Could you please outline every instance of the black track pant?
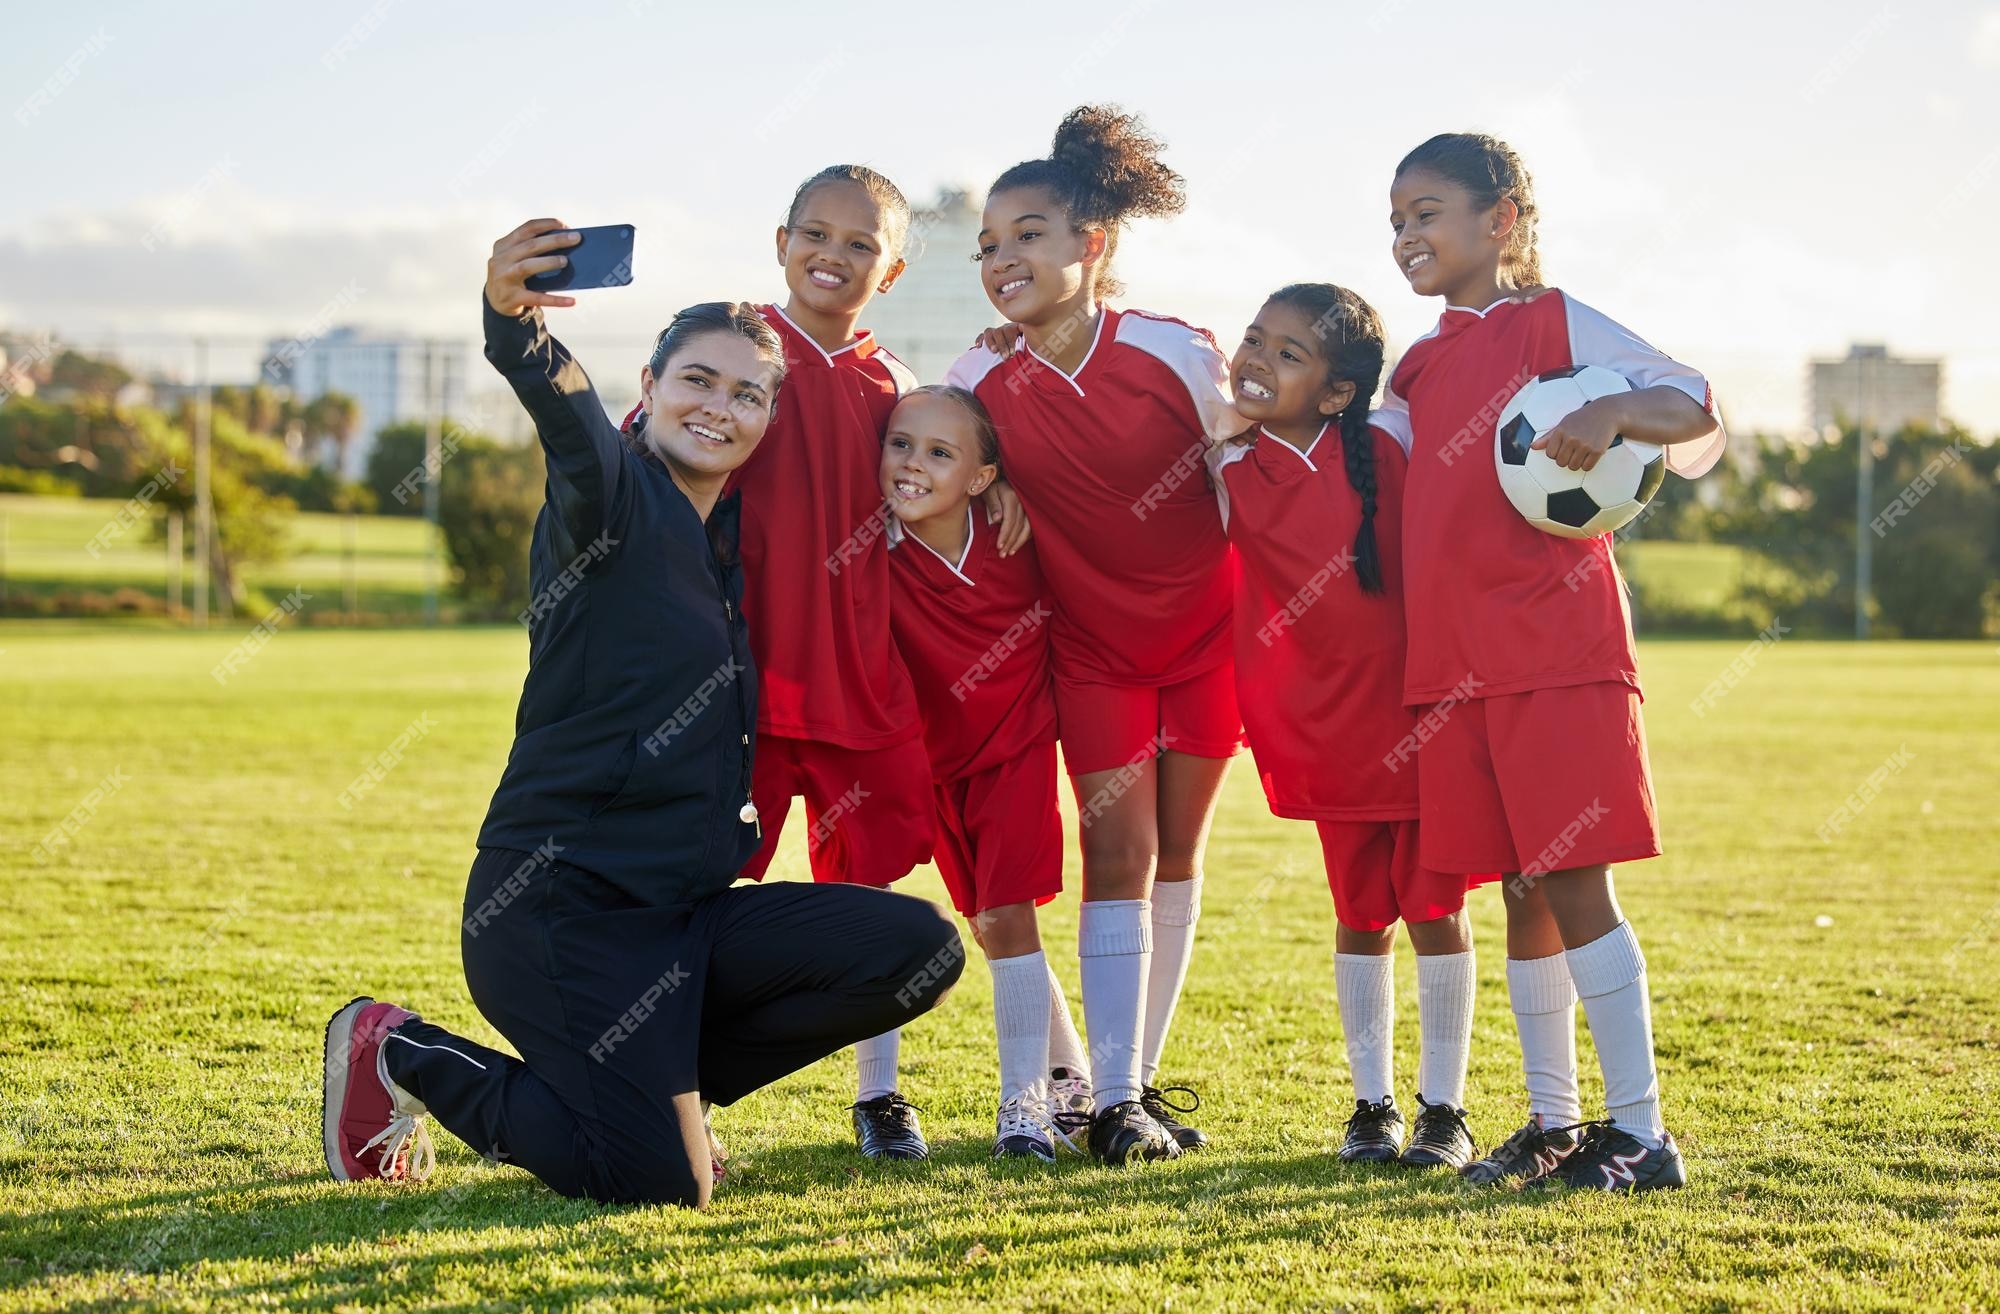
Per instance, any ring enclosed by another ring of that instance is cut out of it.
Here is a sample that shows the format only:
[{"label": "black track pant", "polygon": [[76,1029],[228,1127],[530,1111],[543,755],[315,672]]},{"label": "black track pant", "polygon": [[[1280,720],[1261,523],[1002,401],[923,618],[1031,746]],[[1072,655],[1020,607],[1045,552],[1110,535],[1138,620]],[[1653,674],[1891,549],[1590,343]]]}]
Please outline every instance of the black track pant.
[{"label": "black track pant", "polygon": [[422,1100],[441,1124],[489,1158],[522,1166],[561,1194],[603,1201],[704,1204],[713,1184],[700,1100],[725,1104],[827,1055],[911,1021],[934,1006],[959,975],[965,954],[954,926],[928,902],[867,887],[789,883],[734,886],[688,906],[641,905],[588,872],[522,852],[482,849],[469,878],[462,948],[471,996],[483,1015],[520,1052],[517,1060],[413,1018],[385,1039],[385,1062],[395,1082]]}]

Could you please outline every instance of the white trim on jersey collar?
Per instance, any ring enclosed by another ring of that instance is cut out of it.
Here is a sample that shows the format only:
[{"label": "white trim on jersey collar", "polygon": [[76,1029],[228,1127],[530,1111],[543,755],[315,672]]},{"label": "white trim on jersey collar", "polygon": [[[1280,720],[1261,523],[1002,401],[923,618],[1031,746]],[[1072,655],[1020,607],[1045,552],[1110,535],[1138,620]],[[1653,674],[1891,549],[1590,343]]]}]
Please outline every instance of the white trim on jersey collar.
[{"label": "white trim on jersey collar", "polygon": [[957,563],[953,563],[919,537],[906,531],[902,520],[889,510],[890,522],[885,534],[891,546],[898,545],[906,541],[913,542],[927,550],[967,585],[976,587],[975,582],[963,573],[962,568],[969,556],[976,534],[976,524],[970,499],[967,505],[967,532],[966,545]]},{"label": "white trim on jersey collar", "polygon": [[835,352],[829,353],[809,333],[796,323],[781,307],[774,303],[770,309],[787,323],[821,354],[828,366],[834,364],[834,356],[852,351],[872,338],[872,330],[860,330],[855,339]]},{"label": "white trim on jersey collar", "polygon": [[1325,436],[1333,421],[1325,421],[1311,443],[1303,450],[1297,448],[1262,425],[1258,426],[1261,434],[1275,442],[1285,450],[1299,457],[1311,471],[1318,472],[1319,468],[1311,459],[1311,453]]},{"label": "white trim on jersey collar", "polygon": [[1100,342],[1104,326],[1109,317],[1108,309],[1100,305],[1090,348],[1078,366],[1074,375],[1062,370],[1027,346],[1025,334],[1022,339],[1022,347],[1039,362],[1069,383],[1079,397],[1086,396],[1085,391],[1076,381],[1093,356]]},{"label": "white trim on jersey collar", "polygon": [[1453,310],[1469,313],[1483,319],[1496,307],[1509,303],[1514,298],[1508,297],[1502,297],[1489,305],[1482,310],[1469,307],[1452,305],[1448,303],[1445,309],[1446,314]]}]

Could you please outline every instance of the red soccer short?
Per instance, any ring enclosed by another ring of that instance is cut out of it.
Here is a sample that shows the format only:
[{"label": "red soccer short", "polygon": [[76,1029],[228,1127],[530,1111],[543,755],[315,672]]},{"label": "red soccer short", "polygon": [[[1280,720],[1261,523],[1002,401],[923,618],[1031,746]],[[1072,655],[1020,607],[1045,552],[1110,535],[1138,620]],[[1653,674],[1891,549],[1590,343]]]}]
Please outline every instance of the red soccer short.
[{"label": "red soccer short", "polygon": [[1242,749],[1243,737],[1232,663],[1226,661],[1210,670],[1176,684],[1157,687],[1116,685],[1068,680],[1058,673],[1054,683],[1064,762],[1071,777],[1112,769],[1151,759],[1160,747],[1196,756],[1227,759]]},{"label": "red soccer short", "polygon": [[[1365,821],[1321,820],[1316,822],[1337,917],[1342,925],[1358,931],[1378,931],[1400,922],[1421,923],[1448,916],[1463,908],[1471,878],[1467,874],[1442,872],[1423,866],[1419,859],[1419,822],[1415,820]],[[1495,879],[1489,871],[1483,879]]]},{"label": "red soccer short", "polygon": [[855,750],[825,743],[760,733],[757,738],[751,792],[763,825],[763,844],[739,876],[761,881],[773,858],[793,798],[802,795],[806,802],[808,854],[815,882],[888,886],[931,858],[933,833],[930,766],[921,737],[885,749]]},{"label": "red soccer short", "polygon": [[[1602,682],[1470,699],[1445,709],[1418,752],[1422,863],[1445,872],[1547,872],[1656,857],[1661,847],[1638,692],[1623,683]],[[1419,735],[1427,729],[1420,713]]]},{"label": "red soccer short", "polygon": [[966,918],[999,907],[1025,902],[1048,903],[1062,890],[1063,836],[1058,807],[1056,749],[1054,742],[1036,745],[1016,758],[973,775],[935,785],[936,829],[935,861],[956,910]]}]

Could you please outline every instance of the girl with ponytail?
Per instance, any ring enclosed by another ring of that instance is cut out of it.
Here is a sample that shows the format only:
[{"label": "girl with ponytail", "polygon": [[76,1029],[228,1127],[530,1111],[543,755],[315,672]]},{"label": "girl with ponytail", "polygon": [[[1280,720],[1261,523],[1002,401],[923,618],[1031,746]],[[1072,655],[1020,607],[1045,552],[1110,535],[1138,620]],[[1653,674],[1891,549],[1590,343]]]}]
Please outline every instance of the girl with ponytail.
[{"label": "girl with ponytail", "polygon": [[[1562,467],[1587,471],[1619,440],[1664,445],[1664,467],[1689,478],[1717,462],[1726,438],[1706,379],[1560,288],[1541,290],[1534,181],[1516,151],[1486,134],[1449,133],[1421,142],[1400,162],[1389,191],[1393,257],[1415,294],[1444,300],[1437,327],[1410,347],[1391,374],[1377,419],[1409,448],[1407,702],[1451,707],[1420,755],[1424,859],[1451,872],[1506,872],[1507,982],[1523,1050],[1529,1121],[1464,1172],[1471,1179],[1630,1192],[1683,1185],[1686,1165],[1662,1122],[1644,954],[1614,895],[1610,866],[1661,853],[1629,612],[1608,534],[1582,541],[1553,537],[1530,526],[1503,497],[1490,468],[1493,416],[1529,379],[1590,364],[1617,371],[1633,390],[1588,402],[1533,442]],[[1576,1070],[1575,1011],[1581,999],[1603,1073],[1607,1118],[1583,1123]]]},{"label": "girl with ponytail", "polygon": [[977,345],[954,365],[946,381],[974,392],[996,422],[1010,480],[1030,518],[1053,602],[1050,637],[1063,756],[1079,803],[1083,891],[1078,945],[1090,1056],[1052,1052],[1049,1091],[1058,1125],[1089,1129],[1089,1151],[1110,1164],[1172,1157],[1207,1140],[1173,1116],[1192,1108],[1155,1084],[1167,1032],[1187,969],[1199,907],[1203,852],[1216,797],[1242,735],[1231,669],[1229,553],[1203,466],[1208,449],[1243,428],[1224,391],[1226,362],[1208,332],[1173,319],[1105,304],[1121,290],[1112,270],[1124,226],[1134,219],[1178,214],[1186,201],[1183,180],[1159,159],[1161,145],[1137,118],[1109,106],[1081,106],[1058,126],[1049,154],[1008,168],[988,191],[976,259],[989,300],[1022,334],[1011,355]]},{"label": "girl with ponytail", "polygon": [[[1377,313],[1356,293],[1325,283],[1301,283],[1273,292],[1247,330],[1230,366],[1236,408],[1257,427],[1222,447],[1214,462],[1228,535],[1236,549],[1235,666],[1239,701],[1260,778],[1273,814],[1316,822],[1335,907],[1337,997],[1357,1102],[1339,1155],[1344,1160],[1461,1167],[1472,1153],[1460,1112],[1470,1045],[1473,959],[1465,902],[1469,878],[1426,869],[1418,860],[1416,719],[1401,699],[1405,649],[1400,538],[1407,456],[1395,438],[1368,423],[1369,408],[1384,369],[1384,333]],[[1394,927],[1404,921],[1417,955],[1422,1055],[1415,1134],[1406,1149],[1393,1080]]]}]

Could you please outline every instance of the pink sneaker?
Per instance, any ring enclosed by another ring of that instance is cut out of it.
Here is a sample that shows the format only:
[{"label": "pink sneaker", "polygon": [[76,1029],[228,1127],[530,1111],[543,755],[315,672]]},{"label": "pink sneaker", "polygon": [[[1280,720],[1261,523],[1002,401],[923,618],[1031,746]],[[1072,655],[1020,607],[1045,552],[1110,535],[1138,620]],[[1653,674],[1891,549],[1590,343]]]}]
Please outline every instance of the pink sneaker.
[{"label": "pink sneaker", "polygon": [[414,1016],[407,1009],[358,996],[331,1016],[325,1034],[323,1109],[323,1134],[326,1161],[334,1180],[349,1181],[377,1178],[421,1182],[430,1176],[434,1163],[434,1150],[423,1118],[427,1111],[421,1102],[390,1080],[382,1057],[383,1042],[392,1029]]}]

